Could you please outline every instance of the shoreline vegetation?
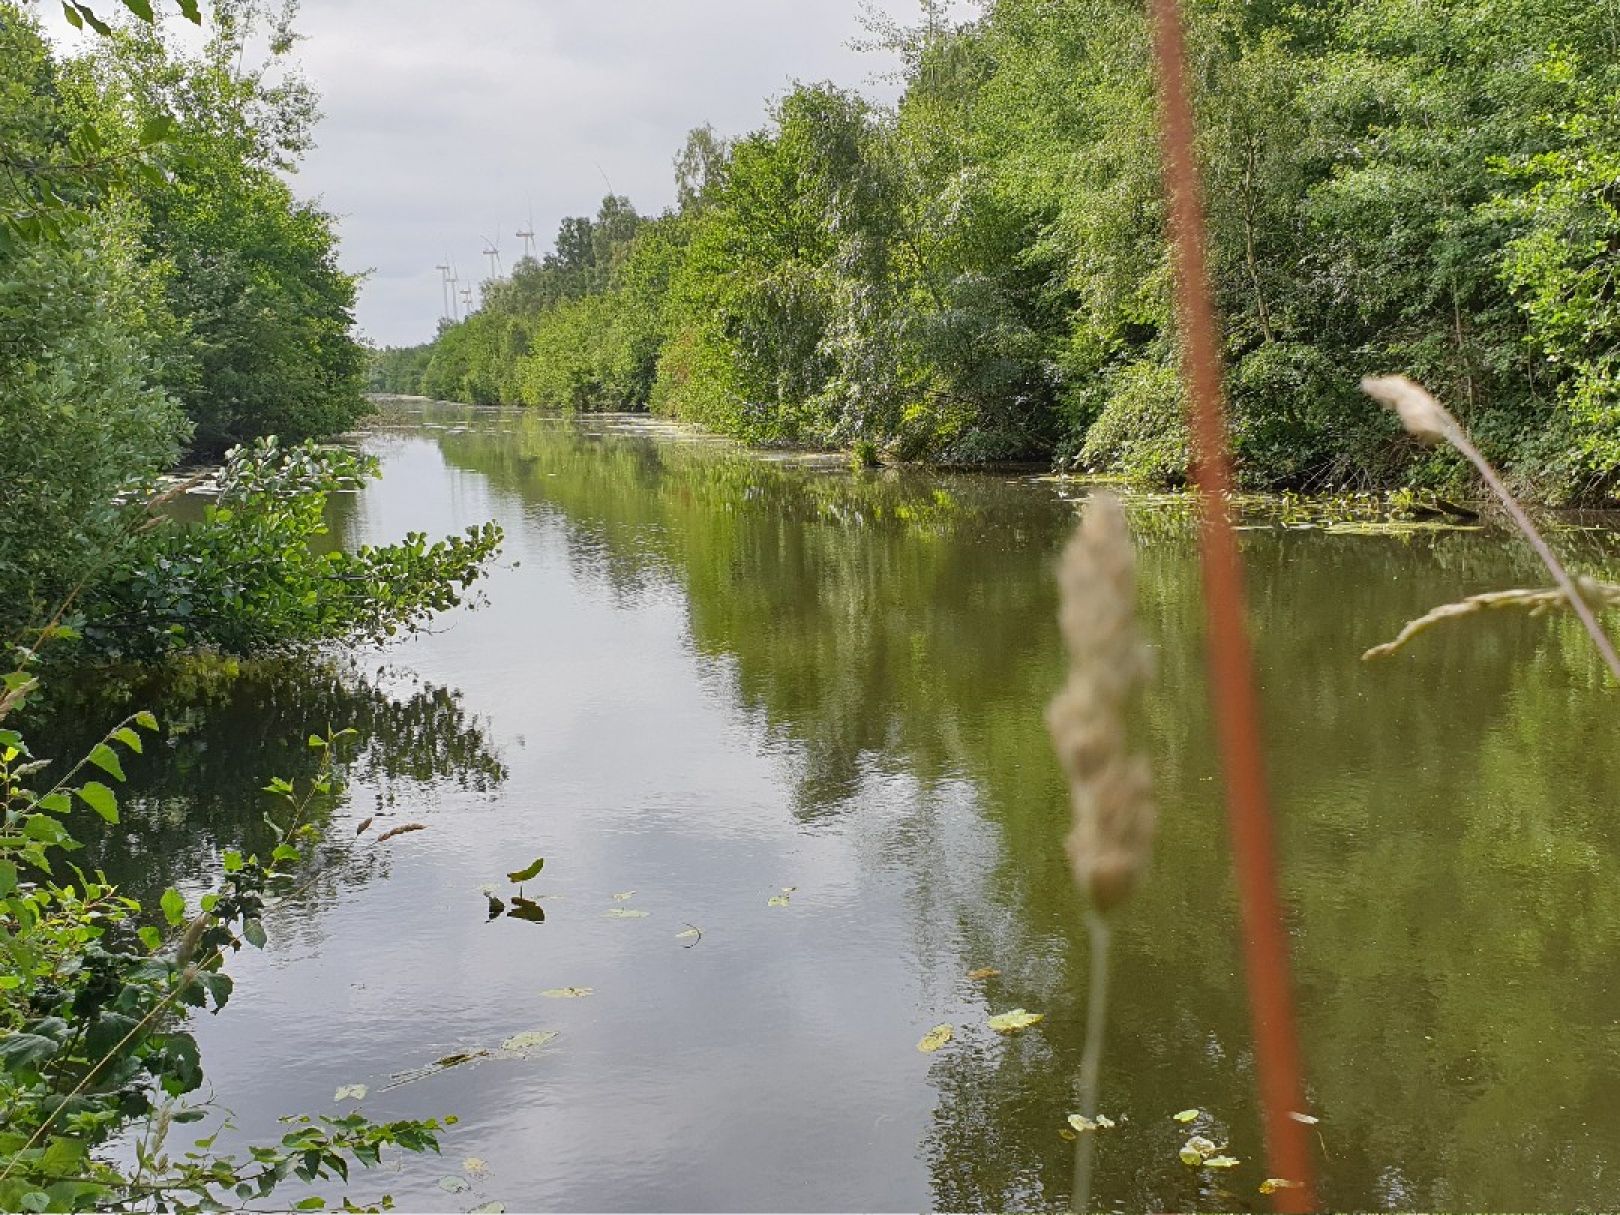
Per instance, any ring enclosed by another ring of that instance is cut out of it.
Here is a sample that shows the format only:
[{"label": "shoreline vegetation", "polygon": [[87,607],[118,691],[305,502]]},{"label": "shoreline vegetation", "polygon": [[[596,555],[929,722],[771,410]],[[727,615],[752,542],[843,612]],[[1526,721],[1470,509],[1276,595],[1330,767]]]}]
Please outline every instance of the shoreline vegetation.
[{"label": "shoreline vegetation", "polygon": [[[1137,4],[998,0],[965,22],[932,5],[916,28],[877,22],[869,43],[899,53],[905,90],[892,108],[831,84],[799,84],[774,101],[765,127],[733,138],[700,126],[675,158],[677,204],[647,216],[618,194],[561,223],[553,249],[484,284],[480,306],[421,346],[376,352],[368,386],[478,403],[646,411],[754,442],[790,440],[845,449],[858,459],[974,464],[1021,458],[1163,486],[1185,482],[1187,460],[1145,14]],[[1215,292],[1222,318],[1235,467],[1243,489],[1425,489],[1456,498],[1474,482],[1456,453],[1420,449],[1358,391],[1363,375],[1410,374],[1454,410],[1517,493],[1554,505],[1612,503],[1620,480],[1620,369],[1611,352],[1620,214],[1610,186],[1620,147],[1612,16],[1591,6],[1551,0],[1421,6],[1398,0],[1335,8],[1214,0],[1190,11]]]}]

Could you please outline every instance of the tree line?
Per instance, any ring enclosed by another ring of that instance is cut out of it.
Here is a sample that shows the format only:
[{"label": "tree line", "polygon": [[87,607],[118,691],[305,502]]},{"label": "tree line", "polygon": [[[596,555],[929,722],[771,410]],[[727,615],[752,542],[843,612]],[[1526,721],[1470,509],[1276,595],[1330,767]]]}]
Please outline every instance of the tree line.
[{"label": "tree line", "polygon": [[[730,141],[702,127],[677,157],[678,205],[648,218],[613,196],[594,217],[565,220],[554,251],[487,285],[480,309],[424,347],[382,352],[372,365],[371,387],[483,403],[653,410],[751,440],[834,444],[905,459],[969,462],[1019,458],[1176,484],[1186,472],[1147,18],[1135,0],[991,0],[975,20],[952,23],[937,5],[917,27],[875,26],[873,41],[900,53],[905,91],[891,108],[828,84],[798,85],[775,102],[764,128]],[[1188,7],[1215,276],[1223,316],[1234,450],[1246,485],[1314,489],[1411,485],[1456,489],[1466,473],[1451,455],[1420,451],[1356,391],[1362,374],[1400,370],[1434,387],[1523,488],[1555,502],[1610,498],[1620,469],[1620,398],[1615,281],[1620,251],[1620,14],[1579,0],[1196,1]]]}]

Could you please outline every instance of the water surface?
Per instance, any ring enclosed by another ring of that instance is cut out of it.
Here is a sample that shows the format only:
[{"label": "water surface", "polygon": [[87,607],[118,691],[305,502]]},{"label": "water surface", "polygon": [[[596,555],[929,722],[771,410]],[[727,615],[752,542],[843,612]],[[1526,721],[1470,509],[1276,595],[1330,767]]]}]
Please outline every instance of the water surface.
[{"label": "water surface", "polygon": [[[402,1209],[775,1210],[1045,1209],[1067,1202],[1071,1146],[1063,1139],[1085,1011],[1086,933],[1060,850],[1068,812],[1040,715],[1063,673],[1049,568],[1075,517],[1078,487],[1027,476],[865,472],[758,455],[621,417],[583,420],[436,407],[391,419],[366,439],[385,475],[339,509],[338,532],[351,545],[499,520],[508,543],[479,608],[446,616],[428,634],[332,668],[270,666],[234,680],[194,676],[153,704],[175,733],[132,774],[143,795],[101,857],[138,892],[208,885],[222,849],[254,838],[267,778],[308,772],[307,733],[353,724],[363,737],[350,795],[331,823],[316,884],[269,919],[270,948],[233,959],[236,999],[195,1023],[214,1095],[249,1141],[279,1134],[278,1114],[333,1110],[336,1086],[366,1083],[375,1119],[459,1114],[441,1159],[408,1159],[350,1189],[360,1199],[391,1191]],[[1491,531],[1378,537],[1270,526],[1243,533],[1325,1201],[1344,1209],[1614,1207],[1620,1196],[1620,838],[1612,695],[1571,623],[1503,616],[1439,629],[1390,663],[1363,666],[1357,655],[1432,603],[1538,578],[1515,541]],[[1204,687],[1196,559],[1183,509],[1136,509],[1144,615],[1159,667],[1140,732],[1153,760],[1163,825],[1151,881],[1121,914],[1103,1108],[1122,1123],[1100,1143],[1098,1200],[1131,1209],[1258,1208],[1261,1156],[1229,860]],[[482,888],[542,854],[543,925],[488,917]],[[488,1059],[384,1091],[393,1075],[536,1028],[561,1035],[529,1060]],[[1197,1106],[1242,1166],[1214,1177],[1181,1166],[1175,1111]],[[984,1021],[1017,1006],[1046,1015],[1033,1030],[1001,1038]],[[914,1045],[941,1022],[956,1038],[934,1056]],[[411,821],[427,828],[378,846],[377,831]],[[1603,537],[1575,536],[1565,546],[1597,557]],[[542,997],[569,985],[594,988],[588,999]]]}]

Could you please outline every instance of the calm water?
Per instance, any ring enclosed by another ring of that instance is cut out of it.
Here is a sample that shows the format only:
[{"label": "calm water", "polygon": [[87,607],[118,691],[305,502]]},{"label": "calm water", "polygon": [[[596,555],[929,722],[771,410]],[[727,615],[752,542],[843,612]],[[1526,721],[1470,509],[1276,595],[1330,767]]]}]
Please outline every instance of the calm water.
[{"label": "calm water", "polygon": [[[312,892],[273,915],[268,950],[236,958],[237,996],[223,1014],[195,1021],[215,1095],[248,1140],[275,1135],[280,1113],[333,1111],[336,1086],[365,1083],[373,1118],[459,1114],[441,1159],[410,1159],[351,1188],[356,1199],[391,1191],[403,1209],[774,1210],[1041,1209],[1067,1201],[1071,1146],[1062,1139],[1084,1016],[1085,937],[1059,848],[1067,811],[1040,715],[1062,672],[1049,567],[1074,518],[1076,488],[1024,477],[867,474],[761,458],[624,419],[564,420],[442,408],[392,421],[367,438],[385,476],[340,509],[346,543],[446,532],[494,516],[509,538],[483,607],[442,619],[432,633],[331,669],[269,668],[230,682],[192,676],[153,705],[175,732],[135,777],[145,798],[102,855],[137,890],[206,885],[221,849],[253,837],[267,777],[307,772],[306,733],[354,724],[365,740]],[[1465,531],[1407,538],[1266,527],[1244,533],[1325,1200],[1338,1207],[1477,1208],[1612,1207],[1620,1202],[1620,812],[1612,698],[1570,624],[1505,618],[1452,625],[1381,667],[1357,659],[1413,613],[1458,595],[1537,579],[1510,537]],[[1152,880],[1121,916],[1103,1109],[1123,1122],[1100,1143],[1100,1200],[1134,1209],[1258,1208],[1262,1168],[1223,814],[1204,696],[1195,557],[1180,510],[1139,508],[1144,611],[1160,668],[1141,731],[1155,764],[1163,823]],[[544,925],[487,917],[483,887],[543,854]],[[1215,1180],[1182,1167],[1174,1112],[1195,1105],[1243,1164]],[[529,1059],[487,1059],[383,1091],[393,1075],[541,1028],[561,1035]],[[1001,1038],[984,1021],[1016,1006],[1046,1014],[1033,1030]],[[927,1029],[950,1022],[957,1037],[935,1056],[914,1049]],[[428,828],[377,846],[376,830],[415,821]],[[541,991],[578,985],[594,996],[556,1000]],[[1601,536],[1564,543],[1595,560]]]}]

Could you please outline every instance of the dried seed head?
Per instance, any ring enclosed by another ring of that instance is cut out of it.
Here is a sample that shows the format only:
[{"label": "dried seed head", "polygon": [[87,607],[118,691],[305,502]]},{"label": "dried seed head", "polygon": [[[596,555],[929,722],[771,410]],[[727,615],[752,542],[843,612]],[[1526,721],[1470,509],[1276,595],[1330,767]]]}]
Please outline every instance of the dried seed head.
[{"label": "dried seed head", "polygon": [[1127,895],[1148,864],[1155,820],[1147,762],[1127,752],[1125,717],[1129,702],[1149,674],[1150,660],[1134,626],[1135,558],[1122,508],[1112,495],[1094,495],[1059,565],[1060,621],[1070,658],[1069,679],[1048,707],[1047,720],[1055,750],[1069,780],[1073,825],[1065,844],[1075,879],[1100,910],[1109,910]]},{"label": "dried seed head", "polygon": [[1426,390],[1404,375],[1362,378],[1361,387],[1370,396],[1395,410],[1406,430],[1420,441],[1429,444],[1449,441],[1458,428],[1454,418]]}]

